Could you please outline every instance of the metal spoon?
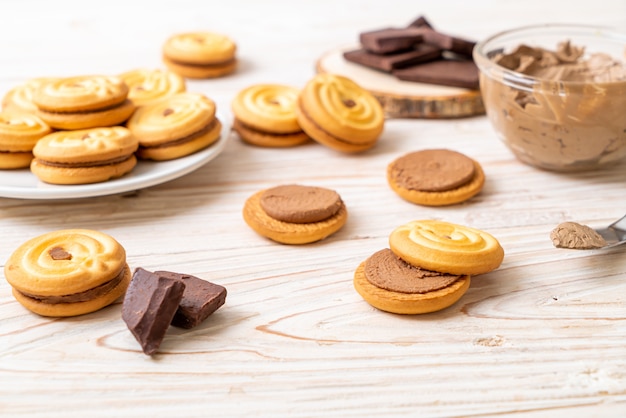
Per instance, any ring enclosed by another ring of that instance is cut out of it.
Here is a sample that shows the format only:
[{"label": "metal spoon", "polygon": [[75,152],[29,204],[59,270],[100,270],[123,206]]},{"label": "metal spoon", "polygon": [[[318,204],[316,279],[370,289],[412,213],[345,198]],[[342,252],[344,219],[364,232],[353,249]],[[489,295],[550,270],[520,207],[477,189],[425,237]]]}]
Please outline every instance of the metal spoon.
[{"label": "metal spoon", "polygon": [[609,225],[608,227],[595,229],[596,232],[603,237],[607,244],[607,245],[601,248],[609,248],[617,246],[626,243],[626,214],[625,216]]}]

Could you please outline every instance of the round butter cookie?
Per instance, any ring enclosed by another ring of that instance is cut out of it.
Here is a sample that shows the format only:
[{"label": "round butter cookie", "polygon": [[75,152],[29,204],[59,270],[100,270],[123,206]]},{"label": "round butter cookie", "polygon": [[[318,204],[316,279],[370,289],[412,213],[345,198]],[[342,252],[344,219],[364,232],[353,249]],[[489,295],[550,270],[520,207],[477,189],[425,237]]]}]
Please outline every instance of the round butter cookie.
[{"label": "round butter cookie", "polygon": [[203,94],[186,92],[176,94],[158,102],[140,107],[127,123],[127,127],[139,141],[138,157],[143,159],[162,160],[169,160],[179,158],[194,153],[211,145],[220,138],[222,124],[216,117],[216,107],[214,102]]},{"label": "round butter cookie", "polygon": [[0,169],[12,169],[29,167],[33,157],[32,151],[38,140],[51,132],[50,127],[38,117],[33,114],[25,113],[8,113],[2,112],[0,115]]},{"label": "round butter cookie", "polygon": [[364,151],[373,147],[378,140],[384,128],[384,114],[381,105],[373,95],[346,77],[327,73],[317,75],[306,84],[299,97],[296,109],[297,122],[310,137],[323,145],[342,152],[351,153]]},{"label": "round butter cookie", "polygon": [[33,102],[38,108],[37,115],[49,125],[55,129],[72,130],[119,125],[126,121],[135,110],[135,106],[128,98],[128,86],[119,77],[115,77],[94,75],[95,76],[79,76],[52,80],[41,84],[33,95]]},{"label": "round butter cookie", "polygon": [[428,149],[409,153],[395,160],[387,166],[387,181],[391,188],[402,198],[412,203],[429,206],[441,206],[459,203],[467,200],[479,193],[482,189],[485,181],[485,176],[481,166],[478,162],[458,152],[446,149]]},{"label": "round butter cookie", "polygon": [[167,39],[163,46],[163,61],[170,70],[184,77],[200,79],[220,77],[234,72],[237,66],[236,53],[236,44],[227,36],[211,32],[193,32],[176,34]]},{"label": "round butter cookie", "polygon": [[129,172],[135,167],[137,160],[134,154],[138,146],[138,141],[127,128],[117,126],[70,131],[59,131],[45,136],[38,141],[33,150],[34,158],[31,163],[31,171],[41,180],[47,183],[58,184],[83,184],[100,182],[121,176]]},{"label": "round butter cookie", "polygon": [[35,92],[41,84],[56,80],[53,78],[37,78],[28,80],[24,83],[13,88],[6,93],[2,100],[2,111],[7,112],[14,113],[18,112],[23,113],[36,113],[37,107],[33,102],[33,97]]},{"label": "round butter cookie", "polygon": [[126,261],[125,249],[112,237],[101,232],[83,229],[69,229],[50,232],[31,239],[25,242],[12,253],[4,267],[5,278],[12,287],[14,296],[18,302],[31,311],[43,316],[63,317],[80,315],[96,311],[110,304],[123,295],[130,281],[131,273]]},{"label": "round butter cookie", "polygon": [[425,270],[411,265],[393,254],[388,248],[375,253],[359,265],[354,275],[353,284],[357,292],[371,305],[383,311],[399,314],[420,314],[434,312],[447,308],[459,300],[468,290],[470,283],[470,275],[454,275]]},{"label": "round butter cookie", "polygon": [[178,93],[186,91],[186,86],[184,78],[177,74],[166,70],[135,69],[118,75],[127,85],[129,89],[128,98],[135,106],[141,106],[153,103]]},{"label": "round butter cookie", "polygon": [[300,90],[294,87],[274,84],[258,84],[243,89],[236,95],[231,104],[232,110],[235,117],[233,127],[243,141],[250,144],[265,147],[288,147],[298,145],[308,141],[309,137],[302,131],[296,119],[295,108]]},{"label": "round butter cookie", "polygon": [[347,219],[347,209],[340,196],[334,191],[326,188],[298,185],[283,185],[260,191],[251,196],[245,203],[243,210],[243,217],[246,223],[257,233],[274,241],[286,244],[305,244],[321,240],[336,232],[343,227]]},{"label": "round butter cookie", "polygon": [[389,237],[390,250],[397,256],[414,266],[429,270],[454,274],[460,274],[475,275],[489,272],[500,266],[504,256],[504,251],[497,239],[487,232],[464,226],[436,220],[416,220],[400,226],[393,230]]}]

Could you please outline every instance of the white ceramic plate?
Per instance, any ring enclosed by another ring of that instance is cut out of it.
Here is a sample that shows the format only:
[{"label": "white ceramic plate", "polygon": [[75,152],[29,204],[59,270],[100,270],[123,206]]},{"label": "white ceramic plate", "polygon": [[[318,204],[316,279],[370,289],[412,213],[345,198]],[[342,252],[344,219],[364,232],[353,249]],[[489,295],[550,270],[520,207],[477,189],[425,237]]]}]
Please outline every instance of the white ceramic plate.
[{"label": "white ceramic plate", "polygon": [[67,199],[99,196],[120,193],[144,188],[160,184],[178,178],[199,168],[219,155],[224,148],[230,134],[230,121],[218,112],[217,116],[222,124],[221,135],[217,142],[205,149],[191,155],[174,160],[157,162],[140,160],[133,170],[123,177],[100,183],[81,185],[53,185],[42,182],[27,169],[15,170],[0,170],[0,197],[30,199]]}]

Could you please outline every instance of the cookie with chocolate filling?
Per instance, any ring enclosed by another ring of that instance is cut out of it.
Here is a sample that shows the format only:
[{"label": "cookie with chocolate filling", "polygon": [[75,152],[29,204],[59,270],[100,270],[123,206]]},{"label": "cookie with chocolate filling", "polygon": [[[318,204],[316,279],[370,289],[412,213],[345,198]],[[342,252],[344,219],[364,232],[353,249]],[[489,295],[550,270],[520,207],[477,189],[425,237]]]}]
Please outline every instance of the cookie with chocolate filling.
[{"label": "cookie with chocolate filling", "polygon": [[387,179],[390,186],[400,197],[412,203],[429,206],[441,206],[459,203],[467,200],[479,193],[482,189],[485,181],[485,176],[481,166],[478,162],[458,152],[446,149],[430,149],[410,153],[398,158],[388,165],[387,172]]},{"label": "cookie with chocolate filling", "polygon": [[60,131],[45,136],[38,141],[33,149],[34,158],[30,166],[32,172],[41,180],[47,183],[64,185],[97,183],[116,178],[128,173],[136,166],[137,160],[134,154],[138,146],[138,141],[127,128],[117,126],[70,131]]},{"label": "cookie with chocolate filling", "polygon": [[139,142],[138,157],[144,159],[150,159],[159,161],[176,159],[196,152],[209,146],[218,140],[220,136],[222,124],[216,117],[216,107],[214,102],[204,95],[199,93],[183,92],[149,105],[141,106],[129,120],[127,126]]},{"label": "cookie with chocolate filling", "polygon": [[321,240],[338,231],[345,223],[347,219],[347,208],[338,193],[327,188],[298,185],[294,185],[279,186],[257,192],[246,201],[243,210],[243,216],[246,223],[259,234],[278,242],[286,244],[305,244]]},{"label": "cookie with chocolate filling", "polygon": [[163,47],[163,61],[170,70],[184,77],[200,79],[220,77],[234,72],[237,66],[236,53],[236,45],[228,36],[212,32],[193,32],[176,34],[167,39]]},{"label": "cookie with chocolate filling", "polygon": [[132,275],[127,263],[125,250],[114,238],[101,232],[84,229],[69,229],[50,232],[31,239],[19,246],[10,256],[4,267],[5,278],[12,287],[13,294],[17,301],[29,310],[42,316],[61,317],[75,316],[90,313],[109,305],[125,293]]},{"label": "cookie with chocolate filling", "polygon": [[125,122],[135,110],[135,105],[127,98],[129,90],[124,81],[117,77],[97,75],[93,76],[81,76],[57,79],[52,79],[41,84],[34,93],[32,99],[37,108],[37,115],[54,129],[72,130],[119,125]]},{"label": "cookie with chocolate filling", "polygon": [[44,122],[33,114],[23,113],[0,112],[0,169],[12,169],[29,167],[33,157],[32,151],[38,140],[51,132],[50,127]]}]

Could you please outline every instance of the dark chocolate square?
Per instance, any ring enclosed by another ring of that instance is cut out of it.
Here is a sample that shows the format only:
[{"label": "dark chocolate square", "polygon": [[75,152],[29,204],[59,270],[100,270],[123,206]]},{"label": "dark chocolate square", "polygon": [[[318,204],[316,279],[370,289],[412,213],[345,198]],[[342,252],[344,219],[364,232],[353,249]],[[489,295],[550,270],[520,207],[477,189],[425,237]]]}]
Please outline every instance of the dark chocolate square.
[{"label": "dark chocolate square", "polygon": [[441,56],[441,52],[438,48],[425,44],[416,44],[413,48],[407,51],[393,54],[384,55],[371,53],[364,49],[348,51],[343,54],[344,58],[349,61],[365,66],[386,72],[390,72],[395,69],[403,68],[424,62],[436,59]]},{"label": "dark chocolate square", "polygon": [[442,85],[472,89],[479,89],[479,72],[477,67],[472,60],[447,60],[443,59],[429,62],[406,68],[393,71],[393,75],[402,80]]}]

